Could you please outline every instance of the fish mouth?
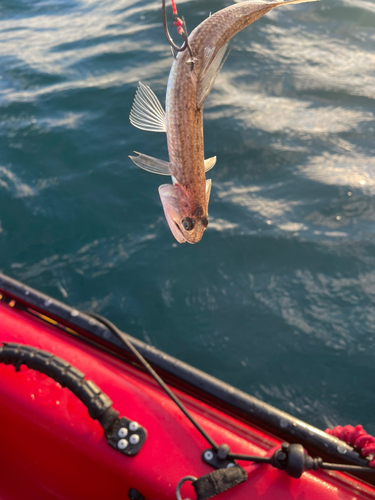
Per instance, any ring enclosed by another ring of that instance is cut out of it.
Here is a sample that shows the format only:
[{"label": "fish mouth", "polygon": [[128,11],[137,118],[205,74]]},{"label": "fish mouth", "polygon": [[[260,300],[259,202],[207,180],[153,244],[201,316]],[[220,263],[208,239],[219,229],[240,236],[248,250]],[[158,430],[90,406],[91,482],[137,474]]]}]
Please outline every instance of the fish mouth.
[{"label": "fish mouth", "polygon": [[177,223],[177,222],[174,221],[174,223],[179,232],[179,233],[184,240],[183,242],[188,242],[188,241],[183,233],[181,229]]},{"label": "fish mouth", "polygon": [[174,221],[174,223],[178,230],[181,237],[181,239],[183,239],[182,243],[188,242],[189,244],[193,244],[199,242],[201,238],[197,239],[199,240],[190,241],[183,232],[177,222]]},{"label": "fish mouth", "polygon": [[180,227],[176,221],[173,221],[178,230],[178,233],[181,238],[183,243],[188,242],[186,243],[193,244],[200,242],[203,236],[204,230],[207,228],[204,225],[202,231],[192,231],[188,233],[184,232]]}]

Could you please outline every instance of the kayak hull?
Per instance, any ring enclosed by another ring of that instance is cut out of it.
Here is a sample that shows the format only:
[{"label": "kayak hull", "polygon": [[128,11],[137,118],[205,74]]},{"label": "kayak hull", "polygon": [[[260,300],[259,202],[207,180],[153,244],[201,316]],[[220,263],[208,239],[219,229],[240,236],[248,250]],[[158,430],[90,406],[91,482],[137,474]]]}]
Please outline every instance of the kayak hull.
[{"label": "kayak hull", "polygon": [[[147,438],[139,453],[131,458],[108,446],[102,427],[90,417],[86,408],[68,389],[62,387],[47,376],[24,367],[17,373],[12,365],[0,364],[0,469],[2,473],[0,496],[2,500],[46,499],[93,500],[107,498],[128,498],[129,489],[137,490],[148,500],[174,500],[176,485],[185,476],[201,476],[215,470],[202,461],[201,454],[210,446],[149,375],[123,359],[90,344],[72,329],[68,332],[24,310],[18,309],[11,304],[0,302],[1,342],[15,342],[40,348],[66,360],[81,371],[112,399],[114,408],[123,416],[140,423],[147,430]],[[334,499],[375,498],[374,488],[344,474],[323,472],[306,473],[299,479],[294,479],[268,465],[250,465],[244,462],[237,462],[246,467],[248,478],[246,482],[220,495],[221,500],[276,499]],[[279,439],[183,391],[175,389],[176,393],[199,423],[217,443],[227,443],[233,452],[266,456],[281,444]],[[184,484],[182,492],[183,498],[195,499],[195,492],[189,484]]]}]

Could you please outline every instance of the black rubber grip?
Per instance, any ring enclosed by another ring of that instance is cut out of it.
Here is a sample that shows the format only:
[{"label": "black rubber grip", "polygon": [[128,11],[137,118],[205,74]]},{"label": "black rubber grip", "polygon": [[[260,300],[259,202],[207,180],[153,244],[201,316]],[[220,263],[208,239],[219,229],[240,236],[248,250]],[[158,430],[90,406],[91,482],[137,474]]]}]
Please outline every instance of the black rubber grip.
[{"label": "black rubber grip", "polygon": [[0,348],[0,362],[13,365],[18,372],[22,364],[48,376],[57,382],[63,387],[68,388],[87,408],[90,416],[94,419],[100,422],[106,433],[108,433],[118,418],[119,413],[112,408],[112,402],[108,396],[102,392],[98,386],[89,380],[84,380],[85,375],[66,361],[49,352],[30,346],[14,343],[4,343]]},{"label": "black rubber grip", "polygon": [[247,472],[241,467],[237,465],[229,468],[216,470],[198,478],[192,482],[198,500],[207,500],[247,480]]}]

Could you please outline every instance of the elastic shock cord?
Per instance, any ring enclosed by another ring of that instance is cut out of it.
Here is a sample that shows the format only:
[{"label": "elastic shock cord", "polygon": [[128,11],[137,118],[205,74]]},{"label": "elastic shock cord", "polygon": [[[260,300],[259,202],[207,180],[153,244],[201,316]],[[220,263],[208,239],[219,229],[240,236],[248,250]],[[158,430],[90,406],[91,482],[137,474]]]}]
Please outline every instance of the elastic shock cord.
[{"label": "elastic shock cord", "polygon": [[[86,312],[103,324],[122,341],[125,345],[134,355],[172,400],[206,440],[211,446],[216,453],[220,447],[216,443],[196,421],[178,398],[169,388],[161,378],[128,339],[126,335],[118,329],[115,325],[105,318],[95,313]],[[332,470],[351,472],[375,472],[375,468],[370,467],[342,464],[333,464],[324,462],[320,459],[317,463],[317,468]],[[249,461],[256,463],[265,463],[272,464],[272,457],[262,457],[228,452],[226,459]]]},{"label": "elastic shock cord", "polygon": [[[110,321],[95,313],[87,312],[85,313],[91,316],[103,324],[122,341],[125,345],[133,354],[162,388],[210,445],[215,452],[219,451],[219,447],[216,443],[198,423],[175,394],[170,389],[141,354],[128,339],[126,335],[122,332]],[[343,464],[336,464],[324,462],[320,459],[316,459],[316,468],[348,472],[368,472],[375,473],[375,468],[362,466]],[[240,460],[258,463],[272,464],[273,460],[272,457],[264,457],[233,453],[229,452],[226,458],[233,460]]]},{"label": "elastic shock cord", "polygon": [[190,421],[216,452],[219,448],[217,444],[197,422],[188,411],[179,399],[170,389],[141,354],[132,344],[128,339],[126,335],[119,330],[115,325],[105,318],[95,313],[85,312],[90,316],[91,316],[103,324],[122,341],[125,345],[145,368],[183,413]]}]

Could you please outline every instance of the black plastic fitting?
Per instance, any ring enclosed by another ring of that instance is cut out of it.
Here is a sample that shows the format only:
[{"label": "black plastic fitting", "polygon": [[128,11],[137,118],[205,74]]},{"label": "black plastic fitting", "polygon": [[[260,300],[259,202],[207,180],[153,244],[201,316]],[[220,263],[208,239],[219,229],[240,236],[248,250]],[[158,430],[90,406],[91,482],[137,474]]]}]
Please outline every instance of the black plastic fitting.
[{"label": "black plastic fitting", "polygon": [[271,459],[271,465],[280,470],[284,470],[288,475],[294,478],[300,478],[305,471],[312,470],[317,470],[323,462],[321,458],[313,458],[309,456],[301,444],[294,444],[282,443],[281,449],[275,451],[275,452]]},{"label": "black plastic fitting", "polygon": [[[61,385],[69,389],[86,407],[91,418],[98,421],[103,428],[109,445],[126,455],[131,456],[137,454],[146,439],[146,430],[137,423],[133,432],[130,424],[135,422],[124,417],[119,418],[119,412],[112,408],[112,401],[96,384],[89,380],[84,379],[85,375],[66,361],[46,351],[41,350],[35,347],[14,343],[3,343],[0,347],[0,362],[13,365],[18,372],[22,364],[48,376]],[[134,442],[122,440],[122,444],[118,445],[122,437],[118,435],[119,428],[126,428],[129,436],[136,435]]]}]

